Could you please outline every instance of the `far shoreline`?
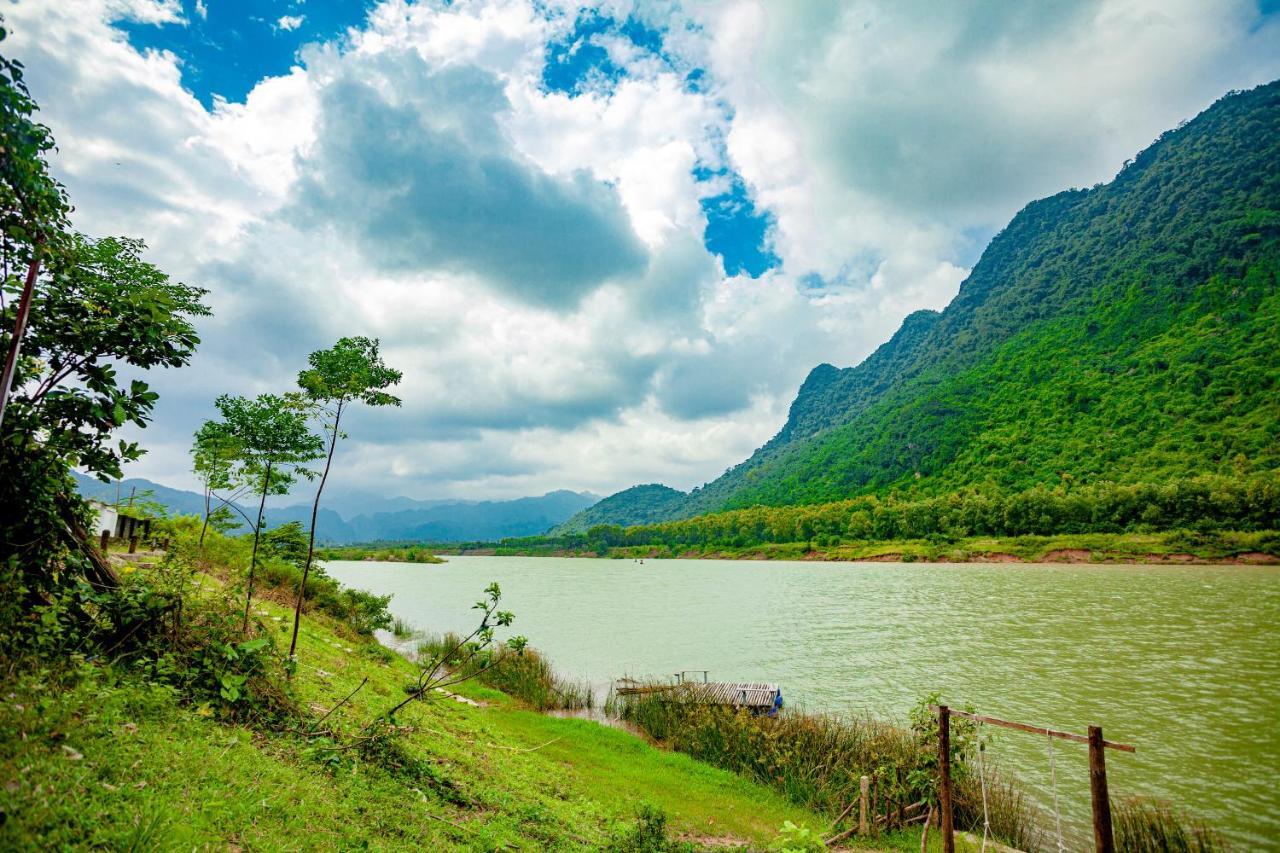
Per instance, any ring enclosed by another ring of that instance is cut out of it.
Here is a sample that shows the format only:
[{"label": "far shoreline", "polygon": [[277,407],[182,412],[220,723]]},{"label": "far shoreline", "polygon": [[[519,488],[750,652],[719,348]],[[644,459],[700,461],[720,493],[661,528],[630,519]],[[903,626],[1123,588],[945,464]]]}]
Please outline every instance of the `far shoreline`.
[{"label": "far shoreline", "polygon": [[434,551],[439,556],[500,556],[546,558],[633,560],[651,559],[672,560],[708,560],[758,562],[885,563],[906,564],[914,563],[991,565],[1000,564],[1039,565],[1045,564],[1138,565],[1280,565],[1280,556],[1263,552],[1250,552],[1228,557],[1204,557],[1185,553],[1132,555],[1096,554],[1092,552],[1053,552],[1040,557],[1026,557],[1000,552],[975,555],[964,558],[953,558],[945,555],[921,556],[899,553],[849,557],[835,556],[822,552],[810,552],[801,556],[790,556],[759,554],[736,554],[715,552],[673,555],[665,554],[623,555],[576,552],[514,552],[504,549],[480,548],[476,549]]}]

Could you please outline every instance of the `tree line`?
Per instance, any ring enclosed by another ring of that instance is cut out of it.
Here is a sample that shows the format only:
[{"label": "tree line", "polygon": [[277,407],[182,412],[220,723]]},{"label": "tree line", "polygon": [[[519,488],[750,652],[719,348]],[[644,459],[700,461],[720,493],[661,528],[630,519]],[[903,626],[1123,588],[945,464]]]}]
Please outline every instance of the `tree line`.
[{"label": "tree line", "polygon": [[1269,473],[1238,478],[1208,475],[1161,483],[1122,484],[1109,482],[1076,485],[1040,486],[1013,493],[974,489],[931,498],[868,495],[835,502],[794,506],[759,506],[640,526],[596,525],[585,533],[503,540],[503,547],[552,547],[593,550],[627,546],[693,546],[746,547],[768,543],[808,543],[822,547],[849,541],[1069,534],[1141,532],[1183,529],[1204,530],[1272,530],[1280,528],[1280,475]]}]

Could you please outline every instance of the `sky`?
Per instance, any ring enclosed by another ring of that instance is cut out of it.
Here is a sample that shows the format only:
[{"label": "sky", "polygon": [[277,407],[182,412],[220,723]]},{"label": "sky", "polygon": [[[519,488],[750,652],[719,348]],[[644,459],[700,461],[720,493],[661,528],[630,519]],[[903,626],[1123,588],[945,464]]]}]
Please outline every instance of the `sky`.
[{"label": "sky", "polygon": [[199,322],[202,344],[190,367],[148,376],[161,397],[153,424],[136,436],[150,452],[125,473],[190,488],[189,441],[221,393],[253,394],[291,389],[308,353],[351,334],[380,338],[387,363],[403,371],[402,408],[355,411],[330,487],[420,498],[504,499],[564,488],[605,494],[650,481],[687,489],[713,479],[776,433],[803,378],[818,363],[853,366],[886,340],[912,310],[945,307],[990,238],[1029,200],[1108,180],[1150,141],[1227,93],[1280,78],[1280,4],[1225,0],[1090,0],[1086,2],[813,2],[617,0],[591,6],[555,0],[0,0],[8,36],[0,50],[26,64],[28,82],[59,145],[52,168],[69,189],[80,231],[144,238],[150,259],[177,280],[207,288],[214,315]]}]

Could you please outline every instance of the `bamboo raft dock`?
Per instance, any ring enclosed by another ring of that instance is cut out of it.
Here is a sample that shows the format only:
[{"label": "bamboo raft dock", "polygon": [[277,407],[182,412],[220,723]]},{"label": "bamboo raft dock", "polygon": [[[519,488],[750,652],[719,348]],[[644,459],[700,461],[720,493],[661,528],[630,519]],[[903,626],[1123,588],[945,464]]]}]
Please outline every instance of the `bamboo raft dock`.
[{"label": "bamboo raft dock", "polygon": [[756,715],[774,716],[784,706],[780,686],[776,684],[757,682],[712,682],[706,679],[706,672],[702,671],[703,681],[692,681],[685,678],[687,672],[677,674],[671,684],[643,682],[628,678],[619,679],[615,684],[615,692],[621,696],[667,693],[682,700],[746,709]]}]

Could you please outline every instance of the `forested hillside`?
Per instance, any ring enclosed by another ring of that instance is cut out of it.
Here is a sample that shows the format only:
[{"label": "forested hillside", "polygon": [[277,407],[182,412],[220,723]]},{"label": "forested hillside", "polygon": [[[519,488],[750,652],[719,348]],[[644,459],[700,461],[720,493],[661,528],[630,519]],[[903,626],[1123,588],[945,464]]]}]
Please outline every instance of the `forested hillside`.
[{"label": "forested hillside", "polygon": [[[1236,476],[1275,472],[1280,460],[1280,82],[1225,97],[1192,121],[1161,136],[1107,184],[1066,192],[1029,204],[995,237],[946,310],[912,314],[889,341],[856,368],[817,367],[805,381],[780,432],[746,461],[667,510],[669,519],[740,507],[827,502],[864,494],[943,495],[972,487],[1007,494],[1035,487],[1104,482],[1159,483],[1202,474]],[[619,523],[652,522],[652,518],[612,519]]]},{"label": "forested hillside", "polygon": [[647,484],[632,487],[609,497],[579,512],[549,532],[553,536],[586,531],[592,527],[603,524],[646,524],[669,519],[682,505],[688,494],[660,484]]}]

